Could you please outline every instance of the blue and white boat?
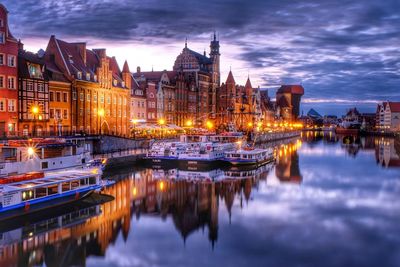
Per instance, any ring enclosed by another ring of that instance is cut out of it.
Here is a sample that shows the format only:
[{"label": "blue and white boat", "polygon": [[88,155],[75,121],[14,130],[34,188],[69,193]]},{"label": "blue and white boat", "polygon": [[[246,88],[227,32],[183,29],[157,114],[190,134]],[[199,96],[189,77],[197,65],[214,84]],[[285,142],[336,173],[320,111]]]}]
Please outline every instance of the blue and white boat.
[{"label": "blue and white boat", "polygon": [[16,217],[45,209],[63,205],[86,197],[95,191],[99,191],[110,182],[101,180],[101,172],[97,169],[73,169],[55,172],[48,172],[42,177],[14,182],[7,183],[7,178],[2,178],[2,184],[0,184],[0,220]]},{"label": "blue and white boat", "polygon": [[274,151],[272,148],[262,149],[250,149],[252,148],[245,149],[239,148],[239,149],[232,151],[225,152],[225,157],[224,155],[223,161],[236,166],[245,166],[252,165],[259,166],[265,164],[274,160]]}]

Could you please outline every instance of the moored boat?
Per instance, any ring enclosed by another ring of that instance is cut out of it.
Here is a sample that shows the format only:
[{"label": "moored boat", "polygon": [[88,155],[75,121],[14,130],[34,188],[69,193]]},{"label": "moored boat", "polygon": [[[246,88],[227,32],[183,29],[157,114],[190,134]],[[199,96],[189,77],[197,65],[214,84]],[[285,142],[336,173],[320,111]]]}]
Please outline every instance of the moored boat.
[{"label": "moored boat", "polygon": [[101,172],[97,169],[76,169],[72,170],[67,170],[56,172],[48,172],[42,177],[35,177],[31,179],[26,178],[18,181],[13,180],[7,180],[10,178],[3,178],[3,182],[0,186],[0,220],[19,216],[65,204],[84,198],[92,193],[96,191],[100,191],[109,182],[101,180]]},{"label": "moored boat", "polygon": [[240,149],[232,151],[225,152],[225,157],[224,155],[223,161],[228,163],[232,165],[242,166],[250,165],[254,165],[259,166],[274,160],[274,152],[272,148],[262,149],[244,149],[240,148]]}]

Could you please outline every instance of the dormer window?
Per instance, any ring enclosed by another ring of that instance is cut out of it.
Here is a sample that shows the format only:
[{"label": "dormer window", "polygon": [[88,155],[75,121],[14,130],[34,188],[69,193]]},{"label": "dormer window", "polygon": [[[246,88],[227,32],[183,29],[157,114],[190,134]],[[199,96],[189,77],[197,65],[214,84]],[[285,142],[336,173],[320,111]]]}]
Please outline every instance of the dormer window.
[{"label": "dormer window", "polygon": [[90,78],[90,73],[86,73],[86,80],[88,80],[89,82]]},{"label": "dormer window", "polygon": [[82,79],[82,72],[78,71],[77,73],[77,77],[78,79]]},{"label": "dormer window", "polygon": [[97,82],[97,75],[94,75],[94,81]]},{"label": "dormer window", "polygon": [[116,86],[117,86],[117,80],[115,78],[113,81],[113,85]]},{"label": "dormer window", "polygon": [[123,80],[121,83],[122,87],[125,87],[125,82]]},{"label": "dormer window", "polygon": [[38,78],[42,79],[43,78],[42,73],[40,66],[41,65],[28,63],[28,67],[31,79],[32,78]]},{"label": "dormer window", "polygon": [[72,55],[68,55],[69,61],[72,65],[74,63],[72,57]]}]

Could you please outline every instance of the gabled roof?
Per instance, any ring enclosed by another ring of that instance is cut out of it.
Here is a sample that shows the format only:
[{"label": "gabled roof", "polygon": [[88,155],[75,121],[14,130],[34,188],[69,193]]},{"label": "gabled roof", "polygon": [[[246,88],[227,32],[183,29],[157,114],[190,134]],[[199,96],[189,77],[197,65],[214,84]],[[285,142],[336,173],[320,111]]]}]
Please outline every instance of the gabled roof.
[{"label": "gabled roof", "polygon": [[31,78],[28,67],[28,63],[31,63],[39,65],[42,72],[43,78],[43,79],[47,80],[48,78],[46,73],[44,70],[44,66],[45,62],[43,57],[39,57],[38,54],[37,54],[23,50],[20,49],[18,53],[18,75],[23,78]]},{"label": "gabled roof", "polygon": [[183,48],[186,49],[192,54],[192,55],[196,57],[196,58],[199,62],[199,64],[203,64],[206,65],[208,64],[212,64],[212,60],[206,56],[204,56],[204,55],[194,51],[188,48]]},{"label": "gabled roof", "polygon": [[169,71],[166,70],[162,71],[157,71],[139,72],[133,73],[133,77],[135,78],[139,78],[143,77],[148,80],[157,82],[160,81],[163,74],[166,73],[170,81],[174,79],[177,73],[176,71]]},{"label": "gabled roof", "polygon": [[235,84],[235,81],[231,70],[230,69],[226,82],[226,84],[231,83],[231,84]]},{"label": "gabled roof", "polygon": [[304,88],[300,85],[283,85],[278,89],[277,93],[285,93],[298,94],[303,95],[304,93]]}]

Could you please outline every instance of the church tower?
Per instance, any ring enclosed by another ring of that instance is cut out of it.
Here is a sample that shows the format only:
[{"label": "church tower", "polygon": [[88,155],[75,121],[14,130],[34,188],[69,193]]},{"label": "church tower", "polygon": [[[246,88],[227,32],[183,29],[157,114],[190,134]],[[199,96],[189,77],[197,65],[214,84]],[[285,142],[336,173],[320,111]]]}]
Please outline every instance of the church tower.
[{"label": "church tower", "polygon": [[213,82],[215,85],[215,87],[219,87],[220,85],[220,54],[219,47],[220,49],[219,40],[218,41],[216,35],[215,31],[213,35],[213,39],[210,43],[210,59],[211,59],[213,63],[212,66]]},{"label": "church tower", "polygon": [[212,77],[212,86],[210,94],[211,100],[211,117],[215,119],[216,117],[216,104],[217,100],[216,98],[217,92],[216,94],[217,88],[221,87],[220,86],[220,63],[219,40],[217,40],[216,34],[214,31],[213,38],[210,43],[210,58],[212,62],[212,67],[211,71]]}]

